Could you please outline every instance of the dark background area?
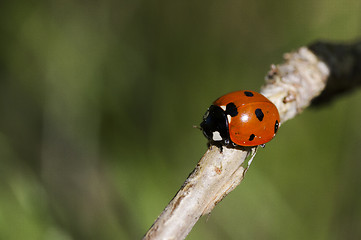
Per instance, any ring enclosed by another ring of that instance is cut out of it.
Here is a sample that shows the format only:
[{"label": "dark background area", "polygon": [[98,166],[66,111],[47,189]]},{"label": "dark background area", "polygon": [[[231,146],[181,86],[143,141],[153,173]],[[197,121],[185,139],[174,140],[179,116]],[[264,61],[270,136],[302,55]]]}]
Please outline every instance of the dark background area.
[{"label": "dark background area", "polygon": [[[283,54],[319,39],[334,41],[352,41],[361,37],[361,2],[356,0],[284,1],[168,1],[164,0],[94,1],[20,1],[2,1],[0,10],[0,239],[41,239],[58,240],[81,239],[140,239],[173,196],[206,150],[206,140],[200,131],[191,127],[200,123],[202,116],[212,101],[227,92],[243,89],[259,90],[271,63],[281,63]],[[209,217],[202,217],[187,238],[194,239],[361,239],[361,147],[361,92],[357,90],[348,96],[344,96],[320,108],[308,110],[296,118],[282,125],[277,137],[258,153],[242,184],[218,205]]]}]

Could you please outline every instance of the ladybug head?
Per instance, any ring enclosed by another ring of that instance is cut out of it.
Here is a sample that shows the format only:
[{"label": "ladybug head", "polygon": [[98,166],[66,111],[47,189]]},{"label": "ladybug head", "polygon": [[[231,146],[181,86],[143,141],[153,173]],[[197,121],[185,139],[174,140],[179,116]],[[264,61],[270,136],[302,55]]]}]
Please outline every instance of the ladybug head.
[{"label": "ladybug head", "polygon": [[228,145],[230,142],[230,137],[228,127],[228,123],[227,116],[224,110],[220,107],[215,105],[211,105],[205,114],[202,122],[200,125],[201,128],[205,137],[211,142],[220,143],[224,145]]}]

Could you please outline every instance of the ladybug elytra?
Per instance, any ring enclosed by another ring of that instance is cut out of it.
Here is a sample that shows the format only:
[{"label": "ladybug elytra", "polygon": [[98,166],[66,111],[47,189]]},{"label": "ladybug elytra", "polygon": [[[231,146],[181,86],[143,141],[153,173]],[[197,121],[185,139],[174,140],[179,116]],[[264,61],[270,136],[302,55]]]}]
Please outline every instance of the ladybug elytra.
[{"label": "ladybug elytra", "polygon": [[203,118],[203,120],[200,126],[204,134],[211,143],[224,145],[227,146],[254,146],[263,145],[273,139],[277,132],[280,124],[280,117],[276,106],[269,100],[261,94],[250,90],[243,90],[229,93],[217,99],[209,108]]}]

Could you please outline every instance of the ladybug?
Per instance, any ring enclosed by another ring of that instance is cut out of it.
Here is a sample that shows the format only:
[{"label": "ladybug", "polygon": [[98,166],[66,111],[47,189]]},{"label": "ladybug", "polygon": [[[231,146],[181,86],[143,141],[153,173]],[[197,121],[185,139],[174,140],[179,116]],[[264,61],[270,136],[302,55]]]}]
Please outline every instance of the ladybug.
[{"label": "ladybug", "polygon": [[244,146],[248,147],[261,145],[261,146],[273,139],[277,132],[280,125],[280,117],[277,107],[269,100],[261,94],[250,90],[242,90],[229,93],[217,99],[208,109],[203,118],[203,120],[200,126],[203,133],[210,143],[222,146]]}]

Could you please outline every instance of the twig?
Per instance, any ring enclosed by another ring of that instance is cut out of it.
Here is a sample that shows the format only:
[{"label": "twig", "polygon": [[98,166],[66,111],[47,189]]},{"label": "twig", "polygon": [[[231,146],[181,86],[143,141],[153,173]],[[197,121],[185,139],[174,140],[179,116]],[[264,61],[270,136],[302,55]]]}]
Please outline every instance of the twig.
[{"label": "twig", "polygon": [[[250,162],[245,161],[247,157],[255,148],[224,148],[222,153],[217,147],[211,146],[204,155],[178,192],[161,214],[146,234],[143,239],[184,239],[201,216],[210,213],[215,206],[219,202],[241,182]],[[312,100],[322,92],[330,75],[329,65],[326,61],[322,61],[323,58],[321,53],[315,51],[317,55],[307,48],[302,46],[298,51],[284,55],[285,63],[277,66],[272,65],[270,71],[266,77],[266,83],[261,89],[261,93],[270,99],[277,107],[280,113],[282,124],[288,120],[294,117],[311,104]]]},{"label": "twig", "polygon": [[345,44],[333,43],[317,42],[310,45],[309,49],[313,52],[323,61],[328,65],[331,72],[329,78],[328,78],[326,87],[320,96],[319,96],[312,101],[312,105],[316,105],[318,106],[322,104],[327,103],[344,93],[348,93],[361,85],[361,41],[354,44]]}]

